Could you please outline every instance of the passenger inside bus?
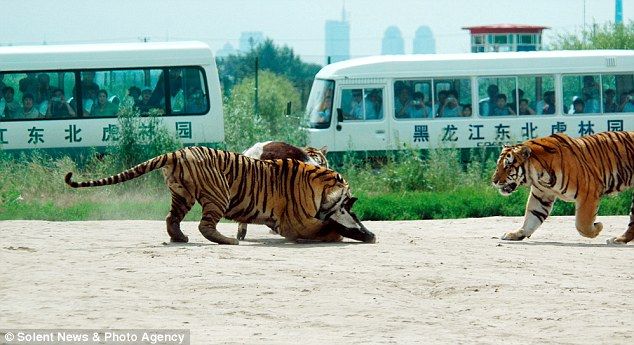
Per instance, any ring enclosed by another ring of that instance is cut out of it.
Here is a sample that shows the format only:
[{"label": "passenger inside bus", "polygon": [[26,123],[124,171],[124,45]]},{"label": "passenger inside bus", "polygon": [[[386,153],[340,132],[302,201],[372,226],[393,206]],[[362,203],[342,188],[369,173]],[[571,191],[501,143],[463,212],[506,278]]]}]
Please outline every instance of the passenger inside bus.
[{"label": "passenger inside bus", "polygon": [[508,106],[515,111],[516,111],[518,106],[517,101],[518,98],[521,101],[524,97],[525,92],[520,88],[515,88],[517,89],[513,89],[510,95],[513,100],[513,101],[508,103]]},{"label": "passenger inside bus", "polygon": [[90,115],[95,117],[100,116],[98,117],[105,116],[112,116],[116,114],[118,110],[116,105],[108,101],[108,94],[106,90],[102,89],[98,91],[97,102],[93,104]]},{"label": "passenger inside bus", "polygon": [[204,96],[202,90],[198,87],[190,87],[187,95],[186,108],[187,113],[192,114],[203,113],[206,109],[206,104]]},{"label": "passenger inside bus", "polygon": [[618,112],[619,106],[616,102],[615,99],[616,94],[615,90],[611,89],[607,89],[605,92],[603,110],[604,113],[614,113]]},{"label": "passenger inside bus", "polygon": [[432,113],[430,107],[426,105],[424,101],[425,97],[422,92],[415,92],[413,96],[413,100],[412,100],[410,105],[407,109],[407,115],[404,117],[413,118],[430,118]]},{"label": "passenger inside bus", "polygon": [[37,75],[38,84],[36,97],[35,102],[38,109],[41,114],[45,114],[47,110],[49,101],[51,97],[52,93],[52,88],[50,84],[50,78],[48,74],[44,73],[41,73]]},{"label": "passenger inside bus", "polygon": [[448,91],[446,90],[442,90],[438,92],[437,99],[434,105],[434,112],[435,116],[439,116],[440,109],[445,103],[448,96]]},{"label": "passenger inside bus", "polygon": [[63,118],[76,115],[76,113],[67,101],[64,94],[63,90],[59,88],[53,89],[52,95],[47,107],[46,116],[48,118]]},{"label": "passenger inside bus", "polygon": [[582,99],[580,98],[576,98],[573,102],[573,114],[582,114],[584,113],[584,109],[586,105]]},{"label": "passenger inside bus", "polygon": [[358,120],[363,118],[363,93],[361,89],[352,89],[352,100],[348,108],[347,113],[344,113],[344,119],[354,120]]},{"label": "passenger inside bus", "polygon": [[499,116],[516,115],[515,111],[508,106],[507,101],[507,96],[504,94],[498,94],[495,106],[493,109],[492,115],[495,116]]},{"label": "passenger inside bus", "polygon": [[582,93],[585,106],[584,113],[597,113],[600,111],[599,106],[600,105],[599,98],[599,85],[594,81],[594,76],[590,75],[583,76],[583,84]]},{"label": "passenger inside bus", "polygon": [[3,89],[3,98],[1,102],[0,109],[1,107],[1,113],[5,119],[12,119],[17,117],[20,111],[21,104],[14,98],[15,92],[13,87],[9,86],[5,86]]},{"label": "passenger inside bus", "polygon": [[38,85],[38,81],[36,77],[36,73],[27,73],[26,76],[19,81],[19,90],[23,95],[28,93],[32,95],[36,95],[37,93]]},{"label": "passenger inside bus", "polygon": [[530,107],[528,99],[522,98],[519,103],[519,115],[535,115],[536,113],[534,109]]},{"label": "passenger inside bus", "polygon": [[462,108],[462,117],[471,117],[472,115],[472,105],[470,104],[465,104]]},{"label": "passenger inside bus", "polygon": [[152,107],[151,102],[150,104],[150,99],[152,95],[152,90],[150,89],[143,89],[141,93],[141,98],[137,104],[137,106],[141,114],[147,114]]},{"label": "passenger inside bus", "polygon": [[331,118],[332,104],[332,94],[330,93],[326,95],[325,96],[318,109],[317,110],[317,114],[318,116],[316,122],[321,123],[329,123]]},{"label": "passenger inside bus", "polygon": [[382,99],[380,95],[380,89],[373,89],[367,93],[365,101],[365,120],[374,120],[383,118],[382,109]]},{"label": "passenger inside bus", "polygon": [[500,90],[496,84],[490,84],[487,88],[487,97],[479,101],[479,107],[480,115],[484,116],[488,116],[493,115],[493,109],[495,108],[498,94]]},{"label": "passenger inside bus", "polygon": [[545,114],[554,114],[556,110],[555,101],[555,91],[545,91],[543,95],[543,99],[538,102],[535,110],[538,115]]},{"label": "passenger inside bus", "polygon": [[26,119],[36,119],[41,117],[41,115],[34,103],[34,97],[31,93],[27,93],[23,95],[22,100],[23,105],[18,116],[18,117]]},{"label": "passenger inside bus", "polygon": [[397,96],[394,103],[395,115],[396,118],[404,118],[408,117],[408,109],[411,105],[411,88],[400,81],[398,92],[398,98]]},{"label": "passenger inside bus", "polygon": [[[446,97],[441,105],[437,115],[439,117],[460,117],[462,114],[462,110],[458,103],[458,98],[456,90],[450,90],[446,92]],[[439,94],[439,100],[440,98],[440,92]]]},{"label": "passenger inside bus", "polygon": [[623,93],[622,98],[621,106],[620,107],[622,112],[634,112],[634,90],[632,90],[627,93]]}]

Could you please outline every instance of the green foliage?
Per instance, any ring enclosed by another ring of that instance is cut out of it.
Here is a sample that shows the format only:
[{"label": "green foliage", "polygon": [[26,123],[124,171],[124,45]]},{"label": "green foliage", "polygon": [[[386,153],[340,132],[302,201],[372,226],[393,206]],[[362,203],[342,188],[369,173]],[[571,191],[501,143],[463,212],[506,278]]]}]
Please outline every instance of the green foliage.
[{"label": "green foliage", "polygon": [[296,55],[292,49],[286,46],[282,47],[276,46],[271,39],[268,39],[246,54],[232,55],[226,57],[218,58],[216,62],[218,67],[221,85],[224,87],[225,95],[231,94],[234,86],[240,83],[246,78],[253,78],[255,70],[255,58],[259,57],[259,68],[279,75],[283,75],[291,81],[293,85],[300,93],[302,104],[303,105],[307,99],[314,76],[322,66],[305,63]]},{"label": "green foliage", "polygon": [[627,24],[617,24],[609,22],[601,25],[595,23],[590,28],[582,30],[581,37],[571,33],[559,34],[551,45],[551,49],[556,50],[579,50],[602,49],[634,49],[634,22],[631,21]]},{"label": "green foliage", "polygon": [[151,111],[148,117],[141,117],[139,111],[135,110],[130,107],[121,108],[118,118],[120,131],[118,140],[113,145],[109,147],[108,152],[112,155],[112,159],[116,169],[120,170],[128,168],[159,155],[177,150],[182,147],[182,144],[174,134],[170,133],[162,123],[161,114],[157,111]]},{"label": "green foliage", "polygon": [[[246,78],[234,88],[231,97],[224,102],[225,130],[225,140],[228,150],[240,152],[259,141],[278,140],[287,142],[302,146],[306,140],[306,134],[300,127],[302,118],[298,93],[289,80],[285,77],[265,71],[260,73],[259,80],[259,114],[255,116],[254,101],[254,91],[255,83],[254,78]],[[285,115],[287,101],[292,103],[291,115]]]}]

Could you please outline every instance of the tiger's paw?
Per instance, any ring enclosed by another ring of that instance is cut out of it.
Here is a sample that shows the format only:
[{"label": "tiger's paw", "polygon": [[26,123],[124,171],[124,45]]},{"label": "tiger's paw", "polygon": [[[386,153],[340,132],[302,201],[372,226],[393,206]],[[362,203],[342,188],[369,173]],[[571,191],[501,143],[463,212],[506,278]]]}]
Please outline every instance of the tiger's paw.
[{"label": "tiger's paw", "polygon": [[513,241],[520,241],[527,237],[524,235],[524,231],[521,229],[515,232],[508,232],[504,234],[501,238],[502,240]]},{"label": "tiger's paw", "polygon": [[236,236],[237,240],[244,240],[246,236],[246,229],[239,229]]},{"label": "tiger's paw", "polygon": [[606,240],[606,242],[607,245],[624,245],[628,243],[622,238],[620,237],[613,237]]},{"label": "tiger's paw", "polygon": [[178,237],[176,238],[172,237],[170,238],[170,242],[177,243],[188,243],[188,236],[184,235],[182,237]]}]

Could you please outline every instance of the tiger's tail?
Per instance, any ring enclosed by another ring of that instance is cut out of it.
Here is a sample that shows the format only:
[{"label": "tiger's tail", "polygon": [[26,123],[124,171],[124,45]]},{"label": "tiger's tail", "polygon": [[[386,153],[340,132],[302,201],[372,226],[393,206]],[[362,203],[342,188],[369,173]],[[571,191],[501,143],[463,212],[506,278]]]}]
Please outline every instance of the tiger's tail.
[{"label": "tiger's tail", "polygon": [[106,177],[100,179],[81,182],[72,181],[72,172],[67,173],[65,177],[65,183],[73,188],[92,187],[110,185],[121,183],[141,176],[152,171],[159,169],[175,161],[180,155],[180,151],[175,151],[177,152],[168,153],[151,159],[145,162],[139,164],[129,169],[112,176]]}]

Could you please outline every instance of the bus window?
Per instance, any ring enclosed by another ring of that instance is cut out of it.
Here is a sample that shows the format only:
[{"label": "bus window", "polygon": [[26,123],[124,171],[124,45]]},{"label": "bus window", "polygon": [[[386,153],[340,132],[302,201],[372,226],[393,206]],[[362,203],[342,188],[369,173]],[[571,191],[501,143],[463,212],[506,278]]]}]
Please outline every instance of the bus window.
[{"label": "bus window", "polygon": [[630,74],[631,75],[601,75],[601,82],[603,99],[602,106],[602,113],[630,112],[634,112],[634,102],[631,98],[631,91],[634,90],[634,76]]},{"label": "bus window", "polygon": [[343,115],[345,120],[379,120],[383,118],[383,88],[356,88],[354,89],[346,89],[342,90],[342,107]]},{"label": "bus window", "polygon": [[562,77],[562,83],[564,102],[564,112],[570,114],[593,113],[599,113],[602,95],[601,96],[600,76],[596,75],[566,75]]},{"label": "bus window", "polygon": [[435,90],[437,94],[433,107],[433,113],[435,117],[452,117],[471,116],[471,111],[465,112],[463,115],[463,109],[466,105],[467,109],[471,109],[471,84],[469,78],[465,78],[461,79],[434,79]]},{"label": "bus window", "polygon": [[510,97],[508,96],[517,92],[517,77],[486,77],[484,78],[478,78],[479,112],[481,116],[501,116],[516,115],[516,111],[510,107],[508,103],[514,101],[514,96]]},{"label": "bus window", "polygon": [[307,110],[306,114],[309,127],[314,128],[328,128],[330,125],[332,111],[334,90],[334,81],[315,79],[307,104]]},{"label": "bus window", "polygon": [[[550,75],[543,76],[520,76],[517,78],[518,82],[518,88],[512,91],[510,97],[514,100],[508,104],[518,115],[530,115],[543,114],[543,109],[545,105],[543,100],[545,91],[549,91],[553,92],[554,88],[554,77]],[[551,110],[554,114],[554,102]],[[515,101],[519,98],[519,103]]]},{"label": "bus window", "polygon": [[398,119],[409,118],[430,118],[432,114],[432,81],[430,80],[399,80],[394,83],[394,117]]},{"label": "bus window", "polygon": [[[201,69],[193,68],[183,68],[183,81],[182,90],[184,90],[184,98],[185,102],[182,114],[203,114],[208,112],[209,105],[208,92],[205,87],[206,84],[204,78],[203,72]],[[172,88],[170,84],[170,89]]]},{"label": "bus window", "polygon": [[22,119],[62,118],[76,115],[69,103],[72,99],[72,88],[74,84],[74,74],[70,72],[58,72],[52,73],[51,72],[9,73],[5,74],[2,85],[0,107],[0,118],[5,120]]}]

